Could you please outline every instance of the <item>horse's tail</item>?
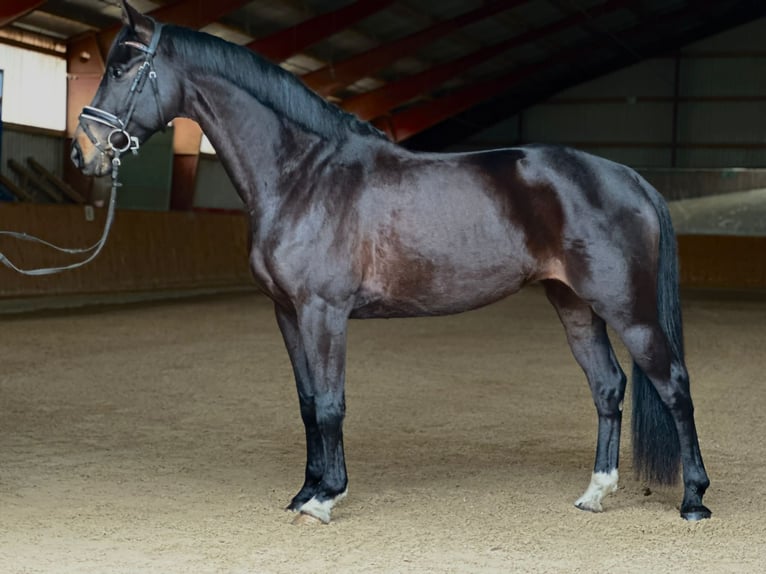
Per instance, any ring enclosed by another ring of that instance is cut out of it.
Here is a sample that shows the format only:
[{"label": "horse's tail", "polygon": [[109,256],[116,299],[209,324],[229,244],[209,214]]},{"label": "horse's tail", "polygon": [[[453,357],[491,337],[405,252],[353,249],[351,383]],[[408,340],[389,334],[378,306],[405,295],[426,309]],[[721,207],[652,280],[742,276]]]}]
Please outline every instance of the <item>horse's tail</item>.
[{"label": "horse's tail", "polygon": [[[632,428],[634,469],[638,477],[662,484],[674,484],[678,479],[680,463],[680,449],[679,438],[672,414],[645,373],[633,362],[633,403]],[[669,342],[673,358],[683,361],[684,354],[681,309],[680,304],[676,239],[667,205],[658,192],[646,183],[642,182],[657,213],[660,229],[657,280],[657,302],[659,323]]]}]

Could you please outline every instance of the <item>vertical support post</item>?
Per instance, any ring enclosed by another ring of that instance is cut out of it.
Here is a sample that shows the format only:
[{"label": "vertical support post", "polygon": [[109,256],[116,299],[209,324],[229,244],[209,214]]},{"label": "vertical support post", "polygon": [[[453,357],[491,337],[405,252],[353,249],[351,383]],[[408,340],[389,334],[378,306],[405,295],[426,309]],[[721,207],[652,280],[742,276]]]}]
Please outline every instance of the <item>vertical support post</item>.
[{"label": "vertical support post", "polygon": [[671,168],[676,168],[678,161],[677,155],[678,149],[679,111],[680,85],[681,57],[680,50],[676,52],[674,60],[674,85],[672,119]]},{"label": "vertical support post", "polygon": [[199,163],[199,154],[202,132],[197,123],[192,120],[184,118],[175,118],[173,122],[174,131],[173,146],[174,155],[173,160],[173,173],[170,204],[170,209],[177,211],[187,211],[193,209],[196,183],[197,168]]},{"label": "vertical support post", "polygon": [[[0,158],[2,158],[2,144],[3,132],[2,111],[3,86],[4,71],[0,68]],[[0,169],[2,164],[0,162]]]}]

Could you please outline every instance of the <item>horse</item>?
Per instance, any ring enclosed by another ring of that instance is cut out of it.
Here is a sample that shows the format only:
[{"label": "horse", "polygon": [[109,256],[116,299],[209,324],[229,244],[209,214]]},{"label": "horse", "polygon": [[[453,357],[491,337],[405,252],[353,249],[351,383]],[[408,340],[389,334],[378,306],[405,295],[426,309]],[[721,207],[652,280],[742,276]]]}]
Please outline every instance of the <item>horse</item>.
[{"label": "horse", "polygon": [[348,482],[343,444],[346,341],[348,319],[433,316],[463,312],[493,303],[534,282],[540,283],[562,322],[569,346],[588,381],[598,417],[595,462],[588,487],[574,505],[585,511],[601,512],[603,497],[616,491],[623,402],[627,378],[617,360],[607,333],[608,324],[620,338],[633,359],[633,465],[638,477],[651,483],[674,484],[683,468],[682,518],[694,521],[712,516],[702,499],[710,483],[700,452],[684,352],[675,234],[662,196],[630,167],[565,147],[532,145],[469,153],[431,153],[410,151],[390,141],[382,132],[317,96],[292,75],[249,50],[197,31],[155,21],[123,1],[123,26],[108,55],[106,70],[91,105],[84,108],[71,146],[71,161],[87,175],[102,176],[113,171],[121,153],[135,148],[177,116],[199,122],[244,203],[250,227],[249,263],[258,286],[271,298],[294,374],[306,441],[305,482],[286,508],[309,521],[329,523],[333,506],[347,495]]}]

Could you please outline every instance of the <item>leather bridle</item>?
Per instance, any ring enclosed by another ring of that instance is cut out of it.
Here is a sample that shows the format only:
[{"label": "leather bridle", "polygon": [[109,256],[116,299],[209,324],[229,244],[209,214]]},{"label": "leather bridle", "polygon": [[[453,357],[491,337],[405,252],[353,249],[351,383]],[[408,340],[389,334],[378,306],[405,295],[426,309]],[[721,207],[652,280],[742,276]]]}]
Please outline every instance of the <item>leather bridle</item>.
[{"label": "leather bridle", "polygon": [[[139,96],[142,92],[148,80],[152,88],[161,125],[163,130],[166,124],[162,110],[157,77],[154,67],[154,58],[162,32],[162,24],[154,22],[154,31],[151,41],[148,46],[138,42],[126,41],[122,43],[144,53],[140,56],[143,60],[129,89],[123,117],[93,106],[85,106],[79,117],[79,124],[91,142],[102,154],[116,156],[127,151],[137,152],[140,146],[138,138],[130,135],[128,128],[136,107]],[[100,124],[112,128],[107,137],[105,146],[101,144],[92,132],[89,122]]]}]

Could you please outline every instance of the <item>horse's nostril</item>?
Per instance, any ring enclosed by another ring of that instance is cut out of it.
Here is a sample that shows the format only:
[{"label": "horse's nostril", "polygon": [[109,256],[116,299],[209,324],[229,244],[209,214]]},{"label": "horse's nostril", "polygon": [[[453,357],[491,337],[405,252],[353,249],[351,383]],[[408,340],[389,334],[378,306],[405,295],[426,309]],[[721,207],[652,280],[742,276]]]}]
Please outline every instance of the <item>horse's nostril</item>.
[{"label": "horse's nostril", "polygon": [[74,141],[71,147],[70,156],[71,160],[75,166],[75,167],[80,168],[82,167],[82,154],[79,145]]}]

